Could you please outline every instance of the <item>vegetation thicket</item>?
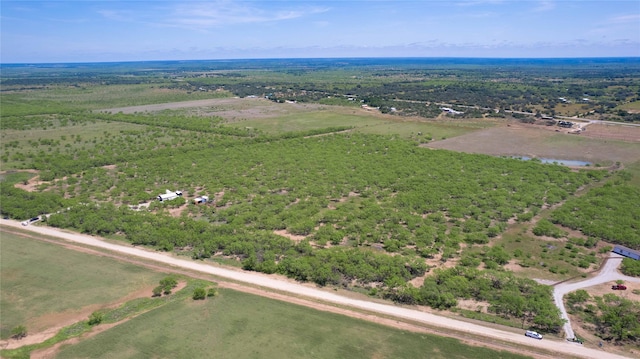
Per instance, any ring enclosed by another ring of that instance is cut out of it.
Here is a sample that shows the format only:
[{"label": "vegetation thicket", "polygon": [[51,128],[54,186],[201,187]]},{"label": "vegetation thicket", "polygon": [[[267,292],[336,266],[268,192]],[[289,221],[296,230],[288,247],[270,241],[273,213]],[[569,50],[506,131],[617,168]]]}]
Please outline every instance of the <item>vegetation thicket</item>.
[{"label": "vegetation thicket", "polygon": [[637,205],[640,198],[640,188],[626,183],[632,177],[630,173],[619,173],[615,181],[607,183],[600,188],[591,190],[584,196],[569,199],[562,207],[554,211],[551,216],[552,221],[573,229],[579,229],[586,235],[597,237],[612,243],[621,244],[636,249],[640,249],[640,206]]},{"label": "vegetation thicket", "polygon": [[620,269],[623,274],[630,276],[640,277],[640,261],[629,258],[624,258],[621,265]]},{"label": "vegetation thicket", "polygon": [[602,296],[590,296],[585,290],[580,290],[570,293],[566,297],[566,301],[568,308],[572,314],[577,315],[594,327],[596,335],[604,340],[613,341],[617,343],[631,342],[636,344],[640,343],[640,303],[609,293]]}]

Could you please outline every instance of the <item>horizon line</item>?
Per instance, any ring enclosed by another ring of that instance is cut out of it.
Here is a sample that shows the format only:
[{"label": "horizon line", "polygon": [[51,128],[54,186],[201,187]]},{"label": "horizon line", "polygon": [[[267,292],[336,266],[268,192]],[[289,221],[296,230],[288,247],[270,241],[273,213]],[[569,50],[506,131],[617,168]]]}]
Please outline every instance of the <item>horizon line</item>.
[{"label": "horizon line", "polygon": [[354,60],[377,59],[421,59],[425,60],[430,59],[477,60],[577,60],[582,59],[597,60],[626,59],[640,59],[640,56],[587,56],[565,57],[480,57],[458,56],[350,56],[328,57],[282,57],[228,58],[194,59],[166,59],[144,60],[84,61],[54,62],[2,62],[0,58],[0,66],[13,65],[54,65],[77,64],[106,64],[129,63],[175,62],[204,62],[209,61],[213,62],[232,61],[254,61],[277,60]]}]

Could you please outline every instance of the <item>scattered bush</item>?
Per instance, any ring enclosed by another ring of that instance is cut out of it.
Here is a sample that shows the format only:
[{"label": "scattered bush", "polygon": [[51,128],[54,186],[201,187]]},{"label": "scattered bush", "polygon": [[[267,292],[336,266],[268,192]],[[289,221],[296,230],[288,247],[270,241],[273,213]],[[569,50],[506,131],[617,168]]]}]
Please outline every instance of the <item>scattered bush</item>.
[{"label": "scattered bush", "polygon": [[537,236],[549,236],[555,238],[560,238],[566,236],[568,233],[558,228],[554,225],[550,221],[545,219],[541,219],[533,229],[533,233]]},{"label": "scattered bush", "polygon": [[92,326],[100,324],[104,319],[104,314],[98,311],[94,311],[90,316],[88,322],[89,325]]},{"label": "scattered bush", "polygon": [[194,289],[193,294],[192,296],[193,300],[204,300],[207,296],[207,292],[205,288],[202,287],[198,287]]},{"label": "scattered bush", "polygon": [[11,330],[11,338],[19,340],[27,336],[27,328],[23,325],[19,325]]},{"label": "scattered bush", "polygon": [[168,276],[163,279],[159,282],[164,294],[166,295],[171,294],[172,289],[176,287],[178,283],[177,282],[177,281],[173,276]]},{"label": "scattered bush", "polygon": [[163,287],[162,286],[158,286],[154,288],[153,291],[152,297],[158,297],[162,295],[163,291]]}]

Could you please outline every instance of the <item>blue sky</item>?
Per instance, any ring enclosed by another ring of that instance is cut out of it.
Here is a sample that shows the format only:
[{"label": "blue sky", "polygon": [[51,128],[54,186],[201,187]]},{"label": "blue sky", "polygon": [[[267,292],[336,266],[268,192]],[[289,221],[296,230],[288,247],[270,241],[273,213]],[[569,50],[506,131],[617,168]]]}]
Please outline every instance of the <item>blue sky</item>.
[{"label": "blue sky", "polygon": [[43,62],[73,62],[308,57],[597,57],[640,56],[640,0],[613,1],[567,0],[558,1],[510,0],[409,1],[397,0],[344,0],[322,1],[280,0],[249,1],[242,0],[179,1],[175,0],[135,1],[97,1],[87,0],[61,1],[1,0],[0,5],[0,63]]}]

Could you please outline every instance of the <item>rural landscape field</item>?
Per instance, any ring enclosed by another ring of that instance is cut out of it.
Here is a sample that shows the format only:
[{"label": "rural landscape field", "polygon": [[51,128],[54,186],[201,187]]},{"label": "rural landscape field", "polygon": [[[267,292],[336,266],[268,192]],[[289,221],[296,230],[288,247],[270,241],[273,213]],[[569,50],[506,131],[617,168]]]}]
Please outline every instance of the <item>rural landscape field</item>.
[{"label": "rural landscape field", "polygon": [[[187,357],[272,358],[403,358],[638,357],[640,353],[640,262],[611,252],[617,246],[640,251],[640,61],[636,58],[567,60],[409,59],[359,59],[173,61],[2,66],[0,116],[1,307],[0,340],[2,358],[52,357],[67,358]],[[437,315],[460,324],[455,330],[334,303],[266,285],[273,280],[361,301]],[[186,269],[130,254],[62,240],[78,232],[111,245],[265,278],[262,285]],[[524,345],[468,329],[477,326],[522,337],[527,329],[543,334],[543,341],[528,338]]]}]

